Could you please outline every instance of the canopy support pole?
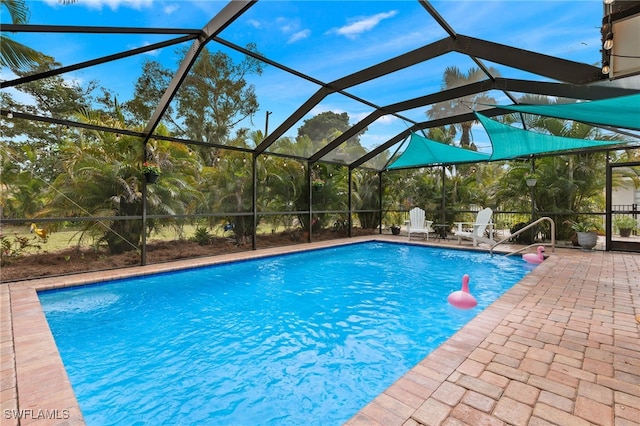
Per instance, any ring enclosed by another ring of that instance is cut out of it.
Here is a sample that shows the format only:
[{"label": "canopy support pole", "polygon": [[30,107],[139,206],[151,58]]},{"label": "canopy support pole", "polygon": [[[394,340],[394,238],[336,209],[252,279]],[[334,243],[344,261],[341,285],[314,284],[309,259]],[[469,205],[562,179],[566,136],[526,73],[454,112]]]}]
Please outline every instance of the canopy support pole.
[{"label": "canopy support pole", "polygon": [[353,219],[353,203],[352,199],[353,195],[353,183],[352,185],[353,176],[352,178],[353,170],[349,167],[348,174],[348,208],[349,212],[348,223],[348,235],[350,239],[352,237]]},{"label": "canopy support pole", "polygon": [[378,206],[380,214],[379,215],[379,234],[382,234],[383,220],[383,182],[382,171],[381,171],[377,174],[378,176],[378,180],[379,198],[378,202],[379,202]]},{"label": "canopy support pole", "polygon": [[[533,223],[535,219],[535,184],[531,186],[531,217],[530,222]],[[535,172],[535,157],[531,157],[531,173],[534,174]],[[531,243],[535,242],[535,230],[532,226],[531,231]]]},{"label": "canopy support pole", "polygon": [[445,186],[446,170],[446,166],[442,165],[441,177],[442,185],[442,189],[441,208],[440,219],[442,224],[446,224],[446,213],[445,209],[446,205],[446,191]]}]

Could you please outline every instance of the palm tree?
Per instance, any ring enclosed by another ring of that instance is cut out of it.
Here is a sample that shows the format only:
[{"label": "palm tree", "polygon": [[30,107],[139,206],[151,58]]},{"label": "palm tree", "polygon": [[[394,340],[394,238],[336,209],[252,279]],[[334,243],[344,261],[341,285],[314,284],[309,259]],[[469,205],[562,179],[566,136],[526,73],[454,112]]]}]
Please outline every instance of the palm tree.
[{"label": "palm tree", "polygon": [[242,215],[252,211],[253,187],[250,154],[228,150],[221,151],[215,166],[206,168],[205,179],[211,195],[213,196],[211,210],[221,212],[228,213],[226,220],[234,224],[234,235],[237,244],[244,243],[246,238],[253,234],[254,224],[253,215]]},{"label": "palm tree", "polygon": [[[143,145],[139,138],[110,132],[84,130],[63,141],[60,150],[64,171],[58,175],[52,185],[51,199],[45,210],[48,214],[56,213],[62,216],[93,216],[140,217],[133,219],[103,220],[86,223],[81,237],[92,236],[99,242],[105,242],[113,254],[137,249],[143,232],[141,216],[143,205],[143,175],[141,169]],[[147,186],[147,203],[151,213],[163,213],[173,215],[188,213],[197,193],[194,187],[196,180],[190,176],[191,170],[197,170],[189,151],[184,145],[171,142],[151,140],[147,147],[147,157],[163,169],[160,184]],[[78,120],[86,123],[107,125],[113,128],[125,128],[122,113],[117,108],[113,116],[95,111],[88,111],[78,114]]]},{"label": "palm tree", "polygon": [[[434,104],[425,114],[431,119],[437,119],[467,113],[473,110],[477,104],[496,104],[495,99],[484,93],[480,93]],[[483,71],[478,68],[470,68],[466,74],[461,72],[457,67],[452,66],[445,69],[443,80],[443,89],[450,89],[473,83],[487,79],[487,75]],[[456,126],[461,131],[460,146],[464,148],[475,150],[475,146],[472,142],[472,136],[471,129],[475,120],[457,124]],[[492,67],[487,70],[494,76],[498,76],[500,72]]]},{"label": "palm tree", "polygon": [[[0,64],[15,70],[27,70],[38,65],[46,60],[51,60],[53,59],[14,40],[3,31],[0,35]],[[27,24],[29,13],[25,0],[0,0],[0,6],[4,6],[7,10],[11,18],[13,24]]]}]

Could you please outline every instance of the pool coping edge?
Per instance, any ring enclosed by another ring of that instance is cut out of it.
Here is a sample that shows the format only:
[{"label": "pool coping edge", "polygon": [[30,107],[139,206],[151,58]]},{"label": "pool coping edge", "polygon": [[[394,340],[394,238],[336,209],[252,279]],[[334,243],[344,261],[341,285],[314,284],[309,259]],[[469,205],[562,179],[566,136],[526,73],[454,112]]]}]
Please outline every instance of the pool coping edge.
[{"label": "pool coping edge", "polygon": [[[315,249],[332,247],[370,241],[422,245],[411,241],[396,241],[372,236],[336,241],[331,241],[284,247],[256,251],[127,268],[59,277],[4,283],[0,287],[4,306],[6,292],[10,314],[10,335],[13,346],[15,394],[5,398],[3,389],[3,410],[14,410],[23,417],[14,424],[27,425],[33,423],[79,425],[85,424],[79,405],[36,292],[90,284],[153,273],[169,272],[182,269],[221,264],[241,260],[250,260]],[[530,288],[540,281],[534,277],[536,271],[549,269],[556,260],[554,256],[537,267],[418,364],[400,379],[358,412],[348,423],[355,424],[365,419],[368,412],[385,403],[384,399],[398,390],[399,382],[407,377],[418,381],[427,376],[429,384],[436,380],[428,374],[434,374],[439,378],[446,370],[448,378],[478,344],[463,342],[472,327],[478,332],[470,335],[485,338],[499,323],[492,326],[482,323],[488,310],[502,309],[502,318],[525,297],[526,291],[518,295],[517,301],[505,302],[514,290]],[[3,355],[6,350],[3,326]],[[3,360],[3,381],[5,376],[5,361]]]}]

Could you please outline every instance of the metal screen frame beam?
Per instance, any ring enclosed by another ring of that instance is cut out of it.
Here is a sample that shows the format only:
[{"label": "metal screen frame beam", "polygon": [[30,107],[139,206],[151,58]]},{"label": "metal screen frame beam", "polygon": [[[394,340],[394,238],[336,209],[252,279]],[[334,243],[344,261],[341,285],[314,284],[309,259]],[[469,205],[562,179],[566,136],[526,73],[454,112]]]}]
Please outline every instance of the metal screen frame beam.
[{"label": "metal screen frame beam", "polygon": [[[479,64],[477,57],[566,82],[581,83],[603,80],[603,76],[599,68],[538,53],[457,34],[456,40],[448,37],[398,56],[326,84],[325,88],[329,88],[333,90],[319,90],[300,108],[260,144],[257,154],[266,149],[303,117],[327,95],[369,81],[447,53],[454,52],[469,55]],[[407,101],[385,107],[374,107],[385,115],[389,113],[396,115],[400,110],[408,110],[411,102],[416,102],[418,106],[423,106],[418,99]],[[489,80],[477,83],[484,91],[494,89],[505,91],[510,89],[498,85],[499,78],[488,75]],[[332,142],[327,146],[309,158],[316,161],[341,144]],[[354,129],[349,129],[350,137],[358,132]],[[340,142],[345,142],[348,138],[339,137]],[[318,96],[323,92],[325,96]],[[446,91],[441,93],[453,93]]]},{"label": "metal screen frame beam", "polygon": [[199,35],[202,30],[189,28],[185,29],[171,28],[124,27],[90,26],[72,26],[50,25],[14,24],[2,24],[3,31],[12,32],[20,32],[33,33],[37,32],[50,33],[75,33],[98,34],[172,34],[176,35],[181,34],[186,34]]},{"label": "metal screen frame beam", "polygon": [[186,42],[198,37],[195,35],[187,35],[182,37],[152,44],[142,47],[110,55],[87,61],[71,65],[58,68],[40,73],[30,75],[4,82],[0,82],[0,88],[12,87],[21,84],[62,74],[121,59],[162,48]]},{"label": "metal screen frame beam", "polygon": [[228,3],[203,29],[198,39],[194,41],[193,45],[188,51],[157,106],[148,123],[144,131],[147,135],[144,142],[146,143],[157,126],[160,122],[166,110],[198,57],[200,52],[211,39],[227,27],[238,18],[247,10],[254,5],[257,0],[235,0]]},{"label": "metal screen frame beam", "polygon": [[[571,86],[560,83],[541,82],[513,79],[496,78],[495,80],[487,80],[470,84],[397,103],[385,106],[369,115],[354,125],[341,135],[311,157],[315,161],[317,161],[347,140],[361,131],[386,112],[399,112],[429,105],[461,97],[468,96],[490,90],[510,91],[576,99],[595,100],[627,95],[637,93],[632,89],[597,86]],[[466,121],[475,121],[473,114],[454,115],[449,118],[416,123],[418,130]],[[385,143],[371,152],[377,151],[376,155],[393,145]],[[358,160],[352,163],[356,167],[363,163]],[[371,157],[367,153],[364,157],[367,162]],[[471,117],[470,120],[462,120],[461,117]],[[509,114],[508,110],[500,110],[505,114]],[[388,147],[381,150],[382,146]],[[405,135],[404,131],[399,135]],[[397,138],[392,138],[397,142]]]},{"label": "metal screen frame beam", "polygon": [[[372,66],[325,84],[319,83],[323,86],[270,134],[264,140],[256,149],[256,155],[263,152],[280,137],[330,94],[338,92],[355,100],[362,102],[375,109],[382,108],[369,102],[358,98],[342,91],[346,89],[383,76],[420,63],[451,51],[452,46],[450,38],[446,38],[403,54],[391,59]],[[414,122],[403,117],[398,117],[404,120]]]},{"label": "metal screen frame beam", "polygon": [[464,54],[480,58],[542,76],[565,82],[576,84],[583,84],[607,79],[607,76],[603,75],[599,67],[576,62],[518,48],[458,34],[454,51]]}]

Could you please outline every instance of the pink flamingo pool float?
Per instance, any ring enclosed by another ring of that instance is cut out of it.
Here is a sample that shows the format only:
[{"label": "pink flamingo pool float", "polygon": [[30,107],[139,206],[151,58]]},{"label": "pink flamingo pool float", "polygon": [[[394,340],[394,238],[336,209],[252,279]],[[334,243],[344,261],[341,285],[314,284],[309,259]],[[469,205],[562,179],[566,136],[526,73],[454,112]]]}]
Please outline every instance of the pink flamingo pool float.
[{"label": "pink flamingo pool float", "polygon": [[469,309],[474,307],[478,304],[474,296],[470,294],[469,289],[469,275],[465,274],[462,279],[462,286],[461,290],[451,293],[448,297],[448,302],[455,307],[462,309]]},{"label": "pink flamingo pool float", "polygon": [[537,253],[528,253],[523,255],[522,258],[527,262],[533,264],[539,264],[543,262],[544,260],[544,256],[543,254],[545,250],[543,246],[538,246],[537,251]]}]

